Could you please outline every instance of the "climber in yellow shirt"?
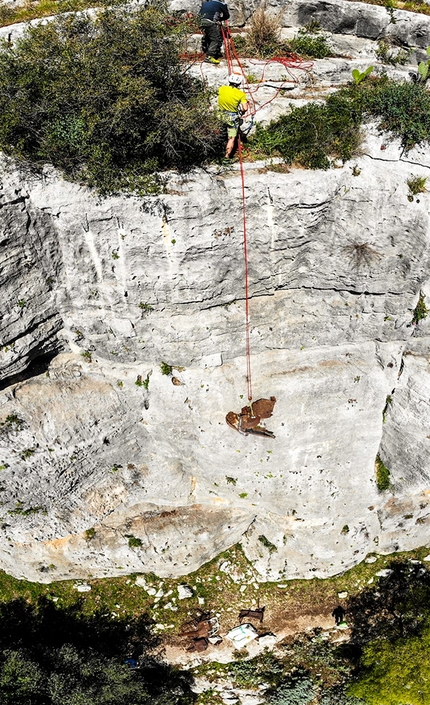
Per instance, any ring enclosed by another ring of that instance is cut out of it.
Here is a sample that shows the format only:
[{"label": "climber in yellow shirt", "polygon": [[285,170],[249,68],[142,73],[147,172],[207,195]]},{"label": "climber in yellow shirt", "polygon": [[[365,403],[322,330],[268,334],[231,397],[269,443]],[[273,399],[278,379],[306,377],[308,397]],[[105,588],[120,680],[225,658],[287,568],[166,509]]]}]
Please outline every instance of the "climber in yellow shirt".
[{"label": "climber in yellow shirt", "polygon": [[219,88],[218,95],[218,106],[220,110],[222,118],[227,127],[227,133],[228,139],[226,147],[226,158],[230,157],[233,151],[240,124],[240,118],[248,109],[248,104],[246,94],[238,88],[242,81],[242,76],[238,74],[231,74],[228,79],[230,85],[224,85]]}]

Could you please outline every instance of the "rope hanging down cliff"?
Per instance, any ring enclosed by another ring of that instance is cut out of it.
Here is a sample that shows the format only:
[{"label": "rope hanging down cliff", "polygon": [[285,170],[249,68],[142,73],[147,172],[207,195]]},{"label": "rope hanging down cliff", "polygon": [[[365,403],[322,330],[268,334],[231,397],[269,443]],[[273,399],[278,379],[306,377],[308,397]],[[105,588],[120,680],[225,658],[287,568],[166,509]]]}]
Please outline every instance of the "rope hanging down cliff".
[{"label": "rope hanging down cliff", "polygon": [[[260,399],[252,403],[252,383],[251,360],[249,295],[249,272],[246,205],[245,180],[241,134],[239,129],[238,136],[238,151],[240,168],[243,221],[243,242],[245,285],[245,339],[246,375],[248,398],[249,405],[242,408],[240,414],[230,411],[226,416],[226,422],[232,428],[244,434],[254,434],[274,438],[274,434],[263,426],[260,425],[261,419],[271,418],[276,399],[273,395],[268,399]],[[272,98],[257,108],[253,93],[257,90],[259,85],[263,82],[265,69],[269,63],[274,62],[282,64],[293,80],[297,80],[291,72],[290,68],[310,68],[312,64],[306,64],[297,56],[292,54],[286,57],[278,57],[268,60],[263,69],[263,76],[255,91],[251,91],[247,85],[247,92],[250,97],[251,108],[247,111],[251,118],[251,127],[255,113],[276,98],[282,88],[282,83]],[[226,59],[228,66],[228,71],[230,75],[237,73],[246,81],[244,70],[234,45],[227,23],[227,27],[222,27],[222,32]],[[234,62],[238,64],[234,68]]]}]

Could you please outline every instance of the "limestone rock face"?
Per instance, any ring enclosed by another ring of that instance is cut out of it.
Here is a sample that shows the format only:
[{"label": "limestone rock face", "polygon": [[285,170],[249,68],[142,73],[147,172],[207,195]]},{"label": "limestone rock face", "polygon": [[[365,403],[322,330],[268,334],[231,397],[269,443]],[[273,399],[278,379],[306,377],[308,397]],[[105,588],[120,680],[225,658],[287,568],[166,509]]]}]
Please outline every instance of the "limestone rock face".
[{"label": "limestone rock face", "polygon": [[34,209],[28,201],[28,194],[12,174],[4,174],[4,182],[0,184],[1,235],[0,248],[1,265],[0,274],[1,299],[0,350],[1,379],[10,378],[26,369],[32,359],[57,351],[60,347],[57,335],[62,323],[56,304],[56,294],[54,290],[61,267],[61,255],[58,248],[58,240],[52,218],[39,209]]},{"label": "limestone rock face", "polygon": [[[430,302],[429,193],[408,199],[408,178],[430,175],[430,149],[418,148],[404,154],[399,144],[368,124],[361,158],[326,172],[295,169],[283,174],[272,161],[244,165],[249,261],[252,398],[277,396],[273,417],[266,422],[276,439],[241,436],[226,425],[224,415],[247,404],[244,285],[242,185],[238,165],[167,176],[165,194],[144,198],[99,198],[87,189],[65,181],[48,166],[39,178],[4,160],[0,164],[0,289],[0,567],[15,576],[41,581],[153,571],[163,577],[184,575],[239,541],[263,580],[332,575],[348,568],[375,551],[390,552],[427,543],[430,518],[430,419],[429,316],[417,323],[414,314],[419,299]],[[245,70],[264,80],[254,98],[262,124],[349,81],[352,69],[375,64],[375,71],[406,79],[411,66],[384,67],[375,63],[376,40],[389,35],[414,49],[414,62],[430,41],[430,18],[396,10],[394,24],[385,8],[340,0],[284,4],[284,35],[317,18],[343,56],[316,62],[274,100],[270,82],[284,80],[284,66],[244,60]],[[189,69],[215,88],[225,81],[229,69],[202,64]],[[390,489],[378,491],[374,462],[378,455],[390,472]],[[254,7],[230,3],[235,24],[246,22]],[[17,25],[0,31],[14,43],[24,29]],[[190,9],[189,3],[173,0],[172,9]]]},{"label": "limestone rock face", "polygon": [[[170,176],[165,194],[156,197],[96,199],[88,190],[61,180],[51,169],[40,178],[3,168],[1,197],[3,341],[0,357],[4,388],[0,395],[0,477],[2,493],[0,567],[17,576],[41,581],[153,571],[162,576],[186,574],[239,540],[263,579],[326,576],[347,569],[371,552],[409,548],[427,542],[430,512],[428,319],[411,323],[420,294],[429,294],[429,194],[408,201],[407,178],[429,173],[430,153],[419,149],[405,157],[394,141],[381,153],[382,136],[370,128],[363,155],[355,165],[323,172],[296,170],[279,174],[263,163],[247,165],[245,175],[249,247],[253,397],[277,396],[274,416],[266,422],[277,438],[243,437],[225,425],[225,414],[246,404],[241,178],[237,167]],[[391,489],[379,492],[376,485],[374,463],[378,452],[391,473]],[[30,359],[61,350],[43,374],[28,369]]]}]

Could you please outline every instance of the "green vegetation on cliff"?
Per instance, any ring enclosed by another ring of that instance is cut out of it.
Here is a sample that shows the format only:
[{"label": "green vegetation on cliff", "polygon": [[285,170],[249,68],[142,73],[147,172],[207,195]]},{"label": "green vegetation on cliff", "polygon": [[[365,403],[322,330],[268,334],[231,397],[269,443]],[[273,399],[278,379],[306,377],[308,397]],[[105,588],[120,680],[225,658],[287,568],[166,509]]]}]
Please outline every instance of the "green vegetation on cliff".
[{"label": "green vegetation on cliff", "polygon": [[158,169],[175,168],[183,170],[203,163],[218,152],[217,120],[210,111],[208,94],[201,81],[191,78],[180,59],[183,35],[189,28],[153,6],[129,10],[105,9],[95,19],[85,15],[64,16],[46,24],[28,28],[24,36],[11,46],[4,41],[0,48],[0,148],[7,153],[40,165],[47,162],[63,170],[67,177],[96,186],[101,192],[110,193],[121,190],[151,191],[158,187],[154,174]]},{"label": "green vegetation on cliff", "polygon": [[430,96],[423,85],[406,82],[396,82],[384,76],[380,78],[367,79],[358,84],[352,84],[329,96],[323,104],[313,103],[297,108],[293,108],[291,113],[272,121],[267,128],[258,127],[256,134],[250,142],[256,154],[280,156],[288,163],[295,163],[308,168],[329,168],[333,159],[348,160],[356,153],[362,140],[361,127],[365,120],[376,119],[381,129],[400,139],[402,146],[406,151],[418,143],[430,141]]}]

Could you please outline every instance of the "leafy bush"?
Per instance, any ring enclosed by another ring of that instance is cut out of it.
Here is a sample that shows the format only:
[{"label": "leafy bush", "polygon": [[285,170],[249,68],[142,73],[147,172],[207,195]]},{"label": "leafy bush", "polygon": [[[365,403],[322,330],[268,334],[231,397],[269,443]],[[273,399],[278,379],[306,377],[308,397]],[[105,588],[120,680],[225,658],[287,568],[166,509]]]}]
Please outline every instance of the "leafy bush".
[{"label": "leafy bush", "polygon": [[0,147],[7,153],[41,164],[49,162],[62,169],[68,177],[96,186],[103,194],[130,189],[145,192],[157,189],[156,170],[166,168],[186,169],[202,163],[217,152],[217,121],[209,109],[208,95],[201,82],[190,77],[179,61],[181,38],[186,29],[153,5],[130,10],[106,9],[93,19],[84,15],[64,16],[46,24],[28,28],[24,36],[11,47],[4,42],[0,49]]},{"label": "leafy bush", "polygon": [[425,296],[421,291],[419,297],[416,307],[415,306],[412,322],[414,324],[418,324],[422,320],[426,318],[428,314],[428,310],[425,301]]},{"label": "leafy bush", "polygon": [[[79,603],[67,608],[58,608],[42,597],[35,608],[22,600],[15,600],[0,604],[0,702],[4,705],[121,705],[190,705],[195,701],[189,687],[189,676],[148,655],[158,641],[150,634],[149,620],[145,617],[130,619],[130,615],[113,619],[110,614],[95,613],[90,616],[80,611]],[[129,654],[134,658],[139,658],[139,668],[132,668],[124,662]]]},{"label": "leafy bush", "polygon": [[305,27],[300,29],[296,37],[289,41],[289,44],[292,51],[306,57],[321,59],[326,57],[333,56],[333,52],[324,35],[318,33],[319,31],[319,27],[314,28],[310,27]]},{"label": "leafy bush", "polygon": [[408,150],[416,144],[430,139],[430,96],[423,86],[418,84],[403,82],[398,83],[386,77],[382,77],[364,85],[361,97],[361,103],[364,114],[379,118],[381,129],[391,132],[396,137],[400,138],[404,149]]},{"label": "leafy bush", "polygon": [[162,361],[160,366],[161,370],[161,374],[167,376],[171,375],[173,371],[173,366],[170,365],[164,361]]},{"label": "leafy bush", "polygon": [[264,535],[259,535],[258,537],[258,541],[266,548],[267,548],[270,554],[274,553],[278,550],[275,544],[274,544]]},{"label": "leafy bush", "polygon": [[280,33],[282,21],[282,11],[274,14],[267,11],[266,3],[262,3],[253,13],[246,36],[235,36],[234,42],[236,50],[241,54],[247,56],[254,56],[260,58],[270,58],[276,56],[287,55],[292,52],[297,53],[305,57],[322,58],[334,55],[329,45],[325,36],[318,34],[320,28],[318,23],[308,25],[300,29],[296,37],[287,41],[280,40]]},{"label": "leafy bush", "polygon": [[135,537],[132,535],[128,535],[128,546],[131,548],[138,548],[142,546],[142,540],[139,538]]},{"label": "leafy bush", "polygon": [[274,691],[268,694],[266,702],[270,705],[306,705],[314,699],[316,694],[312,680],[308,677],[299,673],[291,676],[285,681]]},{"label": "leafy bush", "polygon": [[390,43],[385,40],[380,40],[378,43],[378,47],[375,53],[376,55],[383,63],[393,65],[393,66],[406,64],[413,50],[408,49],[408,50],[400,48],[393,48]]},{"label": "leafy bush", "polygon": [[323,693],[319,701],[319,705],[364,705],[364,700],[357,698],[353,696],[349,696],[345,693],[343,688],[332,688],[334,689],[329,689]]},{"label": "leafy bush", "polygon": [[360,132],[361,114],[352,100],[346,99],[340,92],[329,97],[324,105],[312,103],[300,108],[294,108],[290,114],[282,116],[265,128],[258,127],[252,143],[257,150],[269,155],[280,154],[287,163],[296,162],[304,167],[326,169],[330,167],[329,156],[342,158],[344,160],[350,159],[360,144]]},{"label": "leafy bush", "polygon": [[229,673],[236,687],[243,688],[255,688],[263,682],[275,685],[285,677],[284,675],[287,670],[286,664],[266,649],[262,654],[252,659],[235,661],[229,665]]},{"label": "leafy bush", "polygon": [[294,162],[304,167],[326,169],[330,167],[332,159],[339,158],[345,161],[351,158],[357,151],[361,141],[360,127],[366,118],[379,118],[379,126],[401,140],[403,147],[406,151],[416,144],[430,140],[430,96],[422,85],[403,82],[398,83],[385,77],[373,78],[350,85],[329,96],[324,104],[311,103],[299,108],[293,108],[290,114],[282,116],[266,128],[258,127],[250,143],[255,152],[264,155],[281,155],[287,164]]}]

